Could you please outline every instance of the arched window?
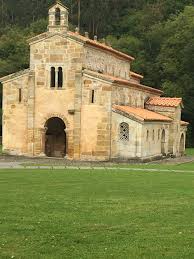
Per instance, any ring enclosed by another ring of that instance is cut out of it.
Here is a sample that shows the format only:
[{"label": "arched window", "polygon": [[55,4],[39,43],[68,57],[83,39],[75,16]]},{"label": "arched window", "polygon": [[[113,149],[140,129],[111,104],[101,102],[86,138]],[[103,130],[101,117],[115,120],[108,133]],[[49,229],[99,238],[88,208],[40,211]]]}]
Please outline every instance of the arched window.
[{"label": "arched window", "polygon": [[127,141],[129,141],[129,125],[126,123],[124,122],[120,124],[120,140]]},{"label": "arched window", "polygon": [[63,72],[62,67],[59,67],[58,70],[58,87],[61,88],[62,88],[63,84]]},{"label": "arched window", "polygon": [[149,130],[147,130],[146,140],[149,141]]},{"label": "arched window", "polygon": [[59,8],[56,8],[55,13],[55,25],[60,25],[61,23],[61,12]]},{"label": "arched window", "polygon": [[160,128],[158,131],[158,140],[160,140]]},{"label": "arched window", "polygon": [[152,138],[154,142],[155,139],[155,131],[153,129],[153,135]]},{"label": "arched window", "polygon": [[51,67],[51,87],[54,88],[55,86],[55,67]]},{"label": "arched window", "polygon": [[179,151],[182,156],[185,154],[185,137],[183,133],[182,133],[180,141]]},{"label": "arched window", "polygon": [[112,70],[113,77],[115,74],[115,67],[113,65]]},{"label": "arched window", "polygon": [[109,72],[108,71],[108,68],[106,64],[105,66],[105,73]]},{"label": "arched window", "polygon": [[130,94],[129,97],[129,106],[131,106],[131,99],[132,99]]},{"label": "arched window", "polygon": [[165,153],[166,149],[165,151],[166,147],[165,149],[166,134],[164,129],[162,130],[161,139],[161,152],[164,156],[166,152]]}]

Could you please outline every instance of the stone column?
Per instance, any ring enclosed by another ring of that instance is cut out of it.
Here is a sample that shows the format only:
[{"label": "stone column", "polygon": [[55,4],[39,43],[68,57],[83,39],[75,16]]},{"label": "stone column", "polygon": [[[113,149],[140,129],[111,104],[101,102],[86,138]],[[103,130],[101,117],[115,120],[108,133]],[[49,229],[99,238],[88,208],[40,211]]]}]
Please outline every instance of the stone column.
[{"label": "stone column", "polygon": [[56,67],[55,68],[55,87],[57,90],[58,86],[58,69],[60,68]]}]

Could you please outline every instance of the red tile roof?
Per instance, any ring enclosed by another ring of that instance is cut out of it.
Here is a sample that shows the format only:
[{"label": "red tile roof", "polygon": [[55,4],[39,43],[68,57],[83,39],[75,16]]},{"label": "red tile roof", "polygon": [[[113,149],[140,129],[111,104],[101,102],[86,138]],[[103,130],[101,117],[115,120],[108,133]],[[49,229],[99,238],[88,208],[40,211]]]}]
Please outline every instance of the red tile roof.
[{"label": "red tile roof", "polygon": [[124,106],[114,105],[113,108],[114,111],[123,113],[131,116],[141,121],[158,121],[171,122],[172,120],[172,119],[166,116],[150,111],[145,109],[132,107],[128,106]]},{"label": "red tile roof", "polygon": [[174,98],[158,97],[151,97],[146,103],[146,104],[156,106],[172,107],[177,107],[182,104],[182,98]]},{"label": "red tile roof", "polygon": [[111,81],[113,83],[122,84],[120,85],[125,85],[136,88],[137,89],[141,89],[145,91],[150,92],[155,94],[160,95],[163,93],[161,90],[157,89],[147,86],[143,85],[139,83],[135,83],[132,81],[125,79],[113,76],[106,74],[100,73],[93,71],[85,69],[83,72],[92,76],[95,76],[99,78]]},{"label": "red tile roof", "polygon": [[79,34],[74,32],[68,31],[68,35],[76,38],[84,42],[89,45],[91,45],[95,47],[100,48],[104,50],[106,50],[115,54],[130,61],[133,61],[134,59],[134,57],[128,55],[113,48],[97,41],[90,39]]}]

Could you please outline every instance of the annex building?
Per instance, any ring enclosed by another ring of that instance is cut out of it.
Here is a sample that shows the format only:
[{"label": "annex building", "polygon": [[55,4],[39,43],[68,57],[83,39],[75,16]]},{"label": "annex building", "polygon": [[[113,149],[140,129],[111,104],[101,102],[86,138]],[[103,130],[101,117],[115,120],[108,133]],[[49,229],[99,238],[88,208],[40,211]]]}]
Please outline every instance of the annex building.
[{"label": "annex building", "polygon": [[141,84],[142,76],[131,71],[131,64],[134,58],[118,51],[103,43],[98,42],[97,37],[93,40],[89,39],[88,34],[81,36],[78,31],[72,32],[68,30],[68,9],[58,2],[49,9],[49,20],[48,31],[30,39],[30,67],[26,70],[0,78],[3,85],[3,151],[9,154],[31,156],[66,157],[67,159],[84,160],[95,160],[102,161],[114,159],[126,160],[133,159],[151,159],[168,155],[179,156],[183,155],[185,151],[185,142],[188,123],[181,121],[181,112],[183,105],[181,98],[162,98],[162,91]]}]

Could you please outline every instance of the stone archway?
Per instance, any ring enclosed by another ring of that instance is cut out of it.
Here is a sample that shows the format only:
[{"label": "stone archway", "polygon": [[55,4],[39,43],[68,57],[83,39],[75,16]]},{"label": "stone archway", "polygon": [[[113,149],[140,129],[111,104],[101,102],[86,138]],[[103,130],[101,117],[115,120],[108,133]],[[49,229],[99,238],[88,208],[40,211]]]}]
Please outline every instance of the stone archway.
[{"label": "stone archway", "polygon": [[48,119],[45,124],[45,152],[46,156],[51,157],[65,157],[67,152],[67,139],[65,129],[66,131],[66,126],[64,122],[61,118],[57,117],[52,117]]},{"label": "stone archway", "polygon": [[162,155],[166,155],[165,148],[165,138],[166,138],[165,134],[165,130],[163,128],[161,138],[161,151]]},{"label": "stone archway", "polygon": [[180,139],[179,152],[181,156],[184,156],[185,152],[185,138],[183,132]]}]

